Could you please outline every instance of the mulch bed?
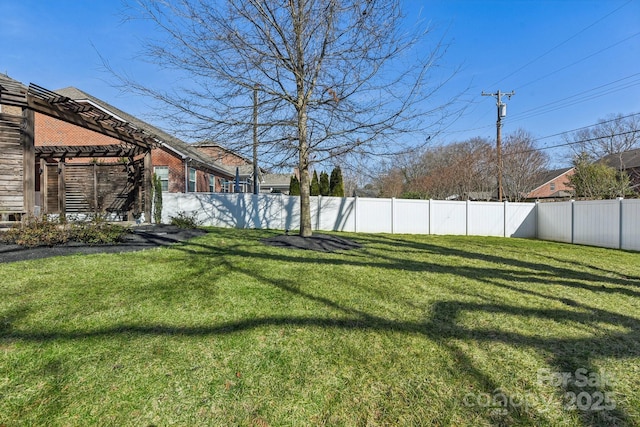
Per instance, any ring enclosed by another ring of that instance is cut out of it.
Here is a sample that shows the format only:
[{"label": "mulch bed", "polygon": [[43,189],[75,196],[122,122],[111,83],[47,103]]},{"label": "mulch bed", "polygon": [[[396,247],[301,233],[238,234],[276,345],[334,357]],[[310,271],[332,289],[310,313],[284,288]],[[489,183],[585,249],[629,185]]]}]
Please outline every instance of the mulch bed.
[{"label": "mulch bed", "polygon": [[99,245],[91,245],[75,242],[70,242],[52,247],[42,247],[28,248],[17,245],[0,244],[0,263],[39,259],[48,257],[75,254],[115,253],[136,251],[175,244],[207,233],[203,229],[183,229],[170,225],[141,225],[132,228],[132,232],[126,235],[123,240],[117,244]]},{"label": "mulch bed", "polygon": [[[51,247],[41,247],[29,248],[13,244],[0,244],[0,263],[40,259],[49,257],[76,254],[118,253],[136,251],[175,244],[208,233],[204,229],[183,229],[170,225],[141,225],[132,228],[132,232],[128,234],[117,244],[95,245],[73,242]],[[310,237],[304,238],[298,235],[279,235],[261,240],[264,244],[281,248],[331,252],[362,248],[361,244],[333,235],[315,234]]]},{"label": "mulch bed", "polygon": [[315,234],[310,237],[302,237],[298,235],[280,235],[268,238],[262,239],[263,244],[282,248],[308,250],[323,252],[331,252],[343,250],[360,249],[362,245],[347,239],[331,235]]}]

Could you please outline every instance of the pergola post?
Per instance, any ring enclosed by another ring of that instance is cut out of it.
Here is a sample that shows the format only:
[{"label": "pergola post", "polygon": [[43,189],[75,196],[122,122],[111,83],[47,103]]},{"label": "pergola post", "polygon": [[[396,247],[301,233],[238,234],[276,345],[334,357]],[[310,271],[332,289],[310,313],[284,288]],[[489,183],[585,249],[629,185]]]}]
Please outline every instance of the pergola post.
[{"label": "pergola post", "polygon": [[64,221],[66,218],[66,192],[65,169],[65,160],[63,157],[58,164],[58,203],[60,219]]},{"label": "pergola post", "polygon": [[28,108],[22,108],[22,121],[21,144],[23,148],[23,209],[27,216],[33,216],[35,204],[35,167],[34,122],[34,112]]},{"label": "pergola post", "polygon": [[48,174],[46,161],[44,159],[40,159],[39,163],[38,178],[40,181],[41,207],[41,214],[48,214]]},{"label": "pergola post", "polygon": [[146,153],[144,157],[143,167],[144,167],[143,175],[144,199],[144,208],[145,222],[151,223],[152,217],[152,187],[153,189],[152,180],[152,167],[151,150],[149,149]]}]

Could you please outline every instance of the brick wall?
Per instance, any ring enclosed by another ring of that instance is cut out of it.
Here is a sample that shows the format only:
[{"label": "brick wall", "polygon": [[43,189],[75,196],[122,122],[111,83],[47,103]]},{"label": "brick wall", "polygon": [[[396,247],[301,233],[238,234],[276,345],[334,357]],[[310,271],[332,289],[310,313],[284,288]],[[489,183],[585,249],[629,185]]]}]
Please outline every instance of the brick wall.
[{"label": "brick wall", "polygon": [[184,164],[181,158],[178,157],[174,154],[163,148],[154,148],[151,153],[152,161],[152,166],[167,166],[169,175],[169,185],[168,192],[185,192],[185,173]]},{"label": "brick wall", "polygon": [[250,164],[247,160],[218,146],[201,146],[196,148],[197,150],[209,157],[224,165],[229,166],[240,166]]},{"label": "brick wall", "polygon": [[70,146],[93,145],[117,145],[121,143],[119,140],[51,117],[35,112],[35,146],[48,146],[63,145]]}]

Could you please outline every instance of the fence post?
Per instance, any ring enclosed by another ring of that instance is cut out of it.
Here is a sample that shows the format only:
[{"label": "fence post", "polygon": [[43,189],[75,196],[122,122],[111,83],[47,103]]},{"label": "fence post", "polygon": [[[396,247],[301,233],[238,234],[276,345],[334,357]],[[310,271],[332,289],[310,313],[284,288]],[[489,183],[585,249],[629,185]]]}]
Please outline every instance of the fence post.
[{"label": "fence post", "polygon": [[508,201],[506,200],[502,203],[504,204],[503,209],[503,237],[507,237],[507,219],[508,205]]},{"label": "fence post", "polygon": [[575,200],[571,200],[571,244],[574,244],[575,224]]},{"label": "fence post", "polygon": [[469,199],[466,200],[465,213],[465,235],[468,236],[469,234],[469,220],[470,222],[469,215],[470,203]]},{"label": "fence post", "polygon": [[619,203],[619,246],[618,244],[619,249],[623,249],[623,206],[624,198],[620,197],[619,199],[618,197]]},{"label": "fence post", "polygon": [[358,231],[358,198],[357,194],[354,198],[354,232],[357,233]]},{"label": "fence post", "polygon": [[395,226],[395,197],[392,197],[391,200],[391,234],[394,234]]},{"label": "fence post", "polygon": [[316,219],[317,223],[316,226],[316,230],[319,231],[320,230],[321,210],[321,195],[318,195],[317,198],[317,210]]},{"label": "fence post", "polygon": [[536,199],[534,208],[535,226],[535,237],[536,239],[540,239],[539,234],[539,200],[537,200]]},{"label": "fence post", "polygon": [[429,235],[433,234],[432,231],[432,199],[429,199],[428,202],[429,203],[428,208],[428,233]]}]

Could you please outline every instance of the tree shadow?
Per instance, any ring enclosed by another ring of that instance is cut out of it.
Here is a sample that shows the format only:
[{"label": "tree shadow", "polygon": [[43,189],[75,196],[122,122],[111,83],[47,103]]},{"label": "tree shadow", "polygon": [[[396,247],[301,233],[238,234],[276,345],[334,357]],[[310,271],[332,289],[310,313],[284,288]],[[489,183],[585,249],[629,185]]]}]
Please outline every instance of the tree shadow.
[{"label": "tree shadow", "polygon": [[[640,357],[640,322],[637,318],[594,307],[566,297],[544,294],[547,285],[603,292],[612,292],[635,298],[640,296],[637,292],[623,287],[631,284],[627,280],[582,272],[566,267],[560,267],[422,242],[413,242],[391,237],[377,236],[357,238],[364,245],[384,245],[393,251],[362,249],[334,256],[299,257],[285,250],[255,250],[255,243],[217,245],[198,241],[184,242],[172,248],[188,255],[176,261],[204,274],[213,262],[230,271],[250,277],[261,283],[319,306],[328,308],[338,314],[324,317],[283,315],[243,319],[205,326],[181,326],[158,324],[119,324],[90,331],[24,331],[13,327],[14,322],[6,322],[0,332],[1,339],[37,342],[115,337],[123,335],[160,336],[211,336],[232,334],[267,326],[292,326],[416,334],[440,343],[466,372],[488,393],[493,393],[501,386],[474,363],[473,359],[456,344],[456,340],[468,340],[478,343],[499,343],[532,350],[548,356],[547,363],[558,373],[573,373],[580,369],[593,373],[598,371],[594,364],[600,358],[626,359]],[[452,274],[461,278],[478,280],[508,291],[563,304],[560,308],[534,308],[500,302],[466,302],[455,300],[441,300],[432,304],[430,315],[419,321],[405,321],[379,315],[339,302],[338,298],[316,294],[301,287],[298,279],[283,276],[275,277],[246,265],[239,265],[235,260],[244,258],[286,261],[303,264],[328,264],[415,271],[429,271]],[[489,328],[466,324],[463,318],[467,312],[477,316],[510,316],[516,318],[578,324],[593,332],[587,337],[570,338],[550,337],[544,334],[525,334],[505,328]],[[502,412],[490,415],[493,423],[506,425],[521,423],[550,423],[540,409],[524,410],[520,407],[506,405],[498,407]],[[583,425],[626,425],[634,422],[620,405],[600,411],[578,409]],[[496,264],[496,268],[468,265],[458,266],[432,261],[414,261],[402,256],[409,251],[475,260]],[[598,384],[578,388],[575,381],[561,386],[564,393],[586,392],[590,395],[608,392],[605,386]],[[541,285],[540,291],[512,286],[511,281],[525,282]],[[232,241],[235,234],[226,230],[219,236]],[[507,403],[518,396],[503,393]],[[604,287],[586,284],[582,282],[600,282]],[[245,234],[237,230],[236,237],[246,239]],[[277,233],[261,232],[262,236]],[[614,327],[614,332],[602,325]]]}]

